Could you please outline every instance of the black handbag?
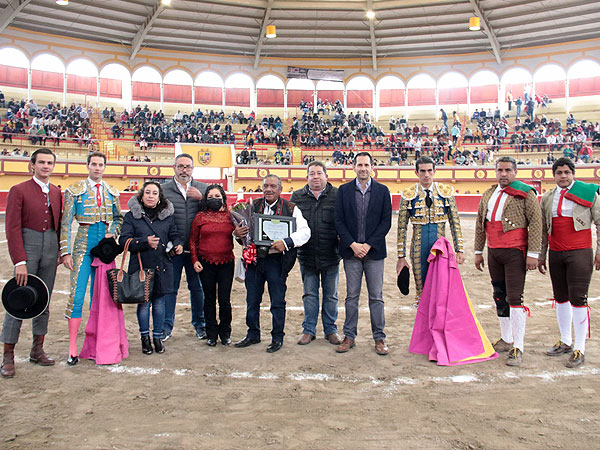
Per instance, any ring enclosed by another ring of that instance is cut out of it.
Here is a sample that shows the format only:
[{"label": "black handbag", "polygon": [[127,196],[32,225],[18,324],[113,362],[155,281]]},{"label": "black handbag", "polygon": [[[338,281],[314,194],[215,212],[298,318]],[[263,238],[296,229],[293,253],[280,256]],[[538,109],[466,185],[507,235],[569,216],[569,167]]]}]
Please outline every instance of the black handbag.
[{"label": "black handbag", "polygon": [[118,304],[140,304],[149,302],[153,291],[155,273],[153,269],[144,269],[142,263],[141,257],[139,251],[137,254],[140,268],[139,272],[129,274],[124,271],[125,260],[128,253],[129,245],[133,238],[129,238],[126,242],[123,253],[121,265],[120,269],[112,269],[107,271],[107,275],[109,287],[113,301]]}]

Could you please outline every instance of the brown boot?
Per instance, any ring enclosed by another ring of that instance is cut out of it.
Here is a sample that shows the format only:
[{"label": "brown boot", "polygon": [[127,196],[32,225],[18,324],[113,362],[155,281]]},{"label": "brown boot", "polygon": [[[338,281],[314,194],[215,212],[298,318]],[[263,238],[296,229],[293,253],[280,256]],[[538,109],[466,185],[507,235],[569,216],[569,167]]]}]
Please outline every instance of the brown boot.
[{"label": "brown boot", "polygon": [[2,377],[7,378],[11,378],[15,376],[14,353],[15,344],[6,344],[5,342],[4,346],[3,359],[2,363],[0,367],[0,373]]},{"label": "brown boot", "polygon": [[55,361],[49,358],[45,353],[43,347],[45,335],[34,335],[33,342],[30,354],[30,362],[38,364],[42,366],[51,366],[55,364]]}]

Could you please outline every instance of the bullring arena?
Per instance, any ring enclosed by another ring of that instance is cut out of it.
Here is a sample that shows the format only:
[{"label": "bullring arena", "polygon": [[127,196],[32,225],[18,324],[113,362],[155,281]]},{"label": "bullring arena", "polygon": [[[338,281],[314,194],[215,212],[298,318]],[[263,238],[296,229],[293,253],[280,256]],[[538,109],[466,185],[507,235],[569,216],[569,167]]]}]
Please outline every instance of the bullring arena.
[{"label": "bullring arena", "polygon": [[[69,113],[56,124],[58,136],[47,135],[45,145],[58,155],[51,182],[63,188],[86,177],[85,157],[92,148],[108,155],[105,179],[120,190],[122,206],[147,179],[168,180],[173,176],[173,155],[183,150],[194,153],[198,180],[223,183],[230,201],[261,196],[254,191],[268,173],[282,177],[284,197],[306,184],[306,162],[312,158],[328,161],[329,180],[336,186],[352,180],[356,174],[344,159],[351,149],[370,151],[378,163],[372,176],[390,188],[396,213],[401,191],[417,181],[412,164],[418,139],[423,153],[438,157],[436,180],[454,187],[465,239],[466,259],[460,270],[476,314],[490,340],[497,340],[499,332],[489,275],[474,268],[473,239],[479,194],[495,183],[494,158],[506,154],[519,160],[518,178],[543,192],[554,186],[549,157],[570,156],[576,161],[577,179],[597,183],[600,176],[599,151],[594,136],[600,137],[600,33],[597,29],[600,5],[593,1],[313,1],[259,0],[238,1],[143,0],[69,1],[64,7],[50,0],[0,0],[0,88],[6,103],[0,103],[0,130],[8,123],[9,102],[33,99],[39,112],[49,103],[80,106],[89,113],[89,126],[75,127]],[[595,271],[589,290],[592,324],[585,366],[567,370],[564,357],[552,358],[543,355],[558,336],[550,279],[536,271],[527,274],[524,298],[530,308],[523,365],[512,369],[504,364],[505,356],[477,364],[443,367],[407,351],[415,316],[412,278],[410,296],[399,294],[395,275],[397,214],[387,239],[384,291],[388,356],[378,356],[373,350],[364,286],[356,348],[341,355],[325,340],[319,323],[316,340],[307,346],[296,345],[303,324],[302,284],[297,264],[288,277],[286,335],[282,350],[274,354],[265,353],[271,323],[266,294],[262,304],[263,343],[245,349],[207,345],[196,337],[190,323],[190,297],[182,282],[173,334],[163,354],[142,355],[134,307],[124,307],[130,356],[118,365],[98,366],[87,359],[72,367],[66,364],[69,339],[63,313],[69,289],[68,269],[60,265],[50,307],[50,323],[45,349],[58,363],[49,369],[27,362],[32,323],[25,320],[16,353],[16,378],[0,380],[0,449],[243,449],[598,449],[600,423],[598,389],[600,352],[595,318],[600,299],[600,279]],[[28,158],[23,155],[40,147],[39,134],[28,131],[35,114],[29,115],[27,127],[0,142],[0,210],[5,213],[8,188],[29,178]],[[341,157],[331,133],[301,133],[295,146],[290,135],[296,116],[303,127],[303,107],[325,122],[335,120],[335,99],[344,113],[361,112],[355,135],[340,137]],[[473,112],[498,108],[508,127],[503,140],[468,139],[467,127],[477,136],[478,123]],[[515,130],[516,100],[526,93],[535,99],[532,126],[510,143]],[[245,286],[234,281],[232,341],[242,339],[245,334]],[[270,136],[276,126],[249,136],[246,119],[254,111],[256,124],[271,116],[281,118],[282,156]],[[14,275],[2,221],[0,225],[0,288]],[[440,109],[446,111],[451,129],[455,110],[460,132],[451,148],[452,136],[432,137],[443,124]],[[171,136],[149,135],[152,112],[163,110]],[[389,126],[392,116],[419,128],[412,143]],[[204,113],[191,138],[176,128],[185,126],[183,116],[199,110]],[[150,110],[150,119],[122,120],[122,111],[138,107]],[[344,321],[345,275],[342,266],[339,283],[339,331]],[[468,30],[471,17],[480,18],[480,31]],[[257,158],[245,161],[241,152],[252,149],[251,139]],[[276,26],[276,38],[264,38],[268,26]],[[579,125],[586,133],[583,142],[577,140]],[[553,131],[535,136],[541,125]],[[506,100],[509,92],[514,96],[510,111]],[[211,109],[225,120],[210,119]],[[21,113],[10,123],[25,122]],[[231,134],[223,132],[231,120]]]}]

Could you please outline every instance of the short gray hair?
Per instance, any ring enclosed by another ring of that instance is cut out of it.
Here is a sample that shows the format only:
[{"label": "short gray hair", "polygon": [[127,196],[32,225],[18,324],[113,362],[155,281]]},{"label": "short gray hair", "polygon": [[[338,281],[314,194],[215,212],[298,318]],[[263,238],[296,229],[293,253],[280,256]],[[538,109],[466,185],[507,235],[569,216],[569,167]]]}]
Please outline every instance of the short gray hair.
[{"label": "short gray hair", "polygon": [[264,181],[268,178],[276,178],[278,182],[279,187],[282,189],[282,181],[280,177],[278,175],[274,174],[268,174],[270,175],[265,176],[263,180],[263,187],[264,185]]}]

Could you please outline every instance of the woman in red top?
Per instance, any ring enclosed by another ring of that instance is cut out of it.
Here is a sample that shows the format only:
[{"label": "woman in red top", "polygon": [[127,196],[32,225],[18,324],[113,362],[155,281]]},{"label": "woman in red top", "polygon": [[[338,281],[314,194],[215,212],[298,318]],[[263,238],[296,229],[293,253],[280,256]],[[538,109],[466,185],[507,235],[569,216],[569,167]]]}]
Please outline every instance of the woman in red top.
[{"label": "woman in red top", "polygon": [[[207,345],[216,346],[218,336],[223,345],[231,345],[231,323],[232,318],[230,297],[234,274],[233,232],[237,230],[234,225],[227,207],[225,190],[219,185],[213,184],[208,186],[201,202],[201,209],[193,220],[191,229],[189,246],[194,269],[199,274],[204,292],[204,310],[206,323]],[[216,310],[217,292],[219,307],[219,321],[217,323]]]}]

